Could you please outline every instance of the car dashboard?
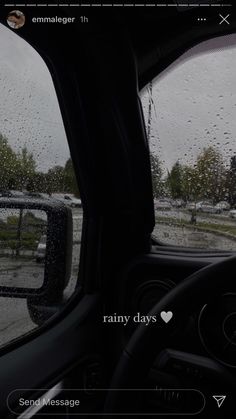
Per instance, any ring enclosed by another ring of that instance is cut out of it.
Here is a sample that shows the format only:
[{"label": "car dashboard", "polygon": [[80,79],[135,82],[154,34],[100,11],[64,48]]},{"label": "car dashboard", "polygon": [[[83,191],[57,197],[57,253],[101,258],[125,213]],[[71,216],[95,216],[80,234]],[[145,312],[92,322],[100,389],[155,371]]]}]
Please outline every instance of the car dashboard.
[{"label": "car dashboard", "polygon": [[[236,357],[236,289],[230,289],[223,295],[219,295],[193,311],[190,316],[179,324],[175,334],[170,339],[167,346],[157,355],[156,360],[151,370],[146,384],[148,388],[155,388],[159,390],[158,395],[155,400],[159,407],[168,411],[172,408],[177,411],[180,407],[182,397],[186,398],[189,395],[181,392],[192,389],[210,397],[220,391],[229,392],[235,379]],[[138,315],[140,319],[149,313],[152,308],[171,290],[195,272],[215,261],[220,261],[225,255],[215,255],[212,259],[211,255],[183,255],[173,256],[173,262],[169,257],[155,253],[146,257],[129,267],[123,282],[123,302],[122,311],[126,313],[132,318]],[[123,345],[125,346],[138,326],[138,322],[129,322],[123,329]],[[192,398],[196,398],[195,414],[198,404],[196,395],[192,393],[189,397],[189,406],[195,403]],[[183,404],[187,407],[188,403]]]}]

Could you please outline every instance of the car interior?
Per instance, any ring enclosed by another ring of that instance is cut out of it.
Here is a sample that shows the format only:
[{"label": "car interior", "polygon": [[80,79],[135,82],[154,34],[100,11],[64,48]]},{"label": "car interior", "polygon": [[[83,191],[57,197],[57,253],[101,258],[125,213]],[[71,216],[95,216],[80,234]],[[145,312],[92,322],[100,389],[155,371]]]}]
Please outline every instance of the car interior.
[{"label": "car interior", "polygon": [[[71,252],[72,241],[71,212],[82,209],[45,204],[38,196],[26,198],[35,200],[34,208],[46,210],[50,227],[47,234],[47,246],[50,250],[46,260],[45,282],[37,292],[33,290],[0,285],[1,301],[24,301],[35,328],[8,342],[0,347],[0,414],[2,418],[28,418],[40,415],[56,417],[119,416],[189,416],[234,418],[236,411],[235,397],[236,363],[235,339],[236,333],[236,321],[235,252],[233,248],[204,248],[174,244],[158,239],[159,224],[155,225],[156,221],[148,129],[145,119],[141,95],[154,79],[173,66],[185,53],[205,42],[234,35],[236,31],[236,16],[233,8],[203,7],[182,7],[174,2],[171,7],[69,7],[52,3],[51,7],[17,7],[26,15],[26,24],[15,34],[34,48],[46,64],[54,84],[79,189],[83,212],[81,244],[75,290],[69,296],[66,289],[71,273]],[[65,18],[76,17],[77,24],[32,23],[34,16],[53,17],[57,14]],[[0,208],[30,208],[19,198],[10,198],[0,197]],[[0,10],[0,25],[7,28],[6,15],[13,7],[1,5]],[[69,402],[39,404],[33,402],[43,397]],[[224,17],[230,13],[230,24],[219,24],[220,13]],[[199,24],[199,15],[207,19],[207,24]],[[156,112],[161,112],[157,99]]]}]

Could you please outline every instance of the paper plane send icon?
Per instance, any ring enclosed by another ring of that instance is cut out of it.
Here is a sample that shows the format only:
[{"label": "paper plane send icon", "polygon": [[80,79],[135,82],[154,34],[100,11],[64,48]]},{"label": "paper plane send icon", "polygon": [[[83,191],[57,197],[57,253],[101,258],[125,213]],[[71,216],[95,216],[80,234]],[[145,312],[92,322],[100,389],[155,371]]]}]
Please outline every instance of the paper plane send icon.
[{"label": "paper plane send icon", "polygon": [[219,409],[221,407],[223,403],[226,398],[226,396],[224,395],[215,395],[213,396],[212,396],[216,401]]}]

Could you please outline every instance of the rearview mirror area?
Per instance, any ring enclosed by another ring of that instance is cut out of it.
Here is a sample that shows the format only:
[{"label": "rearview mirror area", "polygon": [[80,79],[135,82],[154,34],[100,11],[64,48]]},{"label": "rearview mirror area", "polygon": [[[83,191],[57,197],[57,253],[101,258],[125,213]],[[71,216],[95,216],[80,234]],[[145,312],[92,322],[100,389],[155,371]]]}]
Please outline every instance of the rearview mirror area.
[{"label": "rearview mirror area", "polygon": [[28,198],[2,198],[0,200],[0,296],[25,298],[28,297],[38,297],[43,298],[48,301],[57,300],[62,294],[68,282],[70,277],[72,257],[72,213],[70,208],[61,202],[52,199],[44,200]]}]

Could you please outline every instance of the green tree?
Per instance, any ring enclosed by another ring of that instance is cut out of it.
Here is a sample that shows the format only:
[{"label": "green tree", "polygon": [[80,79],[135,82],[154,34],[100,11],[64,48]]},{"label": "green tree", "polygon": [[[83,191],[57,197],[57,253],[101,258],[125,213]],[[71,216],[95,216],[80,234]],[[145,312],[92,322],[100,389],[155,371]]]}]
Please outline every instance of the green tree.
[{"label": "green tree", "polygon": [[188,166],[186,165],[182,167],[182,181],[181,183],[182,197],[185,202],[192,201],[197,201],[198,198],[199,200],[200,194],[201,185],[199,184],[196,172],[196,168],[194,167]]},{"label": "green tree", "polygon": [[8,143],[8,139],[1,134],[0,135],[0,159],[1,163],[0,170],[0,190],[5,190],[14,189],[21,190],[26,189],[32,192],[42,192],[50,194],[56,192],[67,192],[72,193],[79,197],[79,192],[73,164],[70,157],[66,162],[65,167],[57,165],[49,169],[47,173],[37,172],[36,162],[32,153],[29,152],[25,145],[20,152],[15,152]]},{"label": "green tree", "polygon": [[17,157],[16,155],[9,144],[7,138],[0,134],[0,159],[1,163],[0,168],[0,190],[14,189],[16,186],[17,181],[17,177],[18,177],[16,168],[17,166]]},{"label": "green tree", "polygon": [[155,154],[151,153],[150,157],[151,167],[152,181],[154,198],[157,198],[163,195],[165,190],[163,176],[163,172],[160,160],[159,159]]},{"label": "green tree", "polygon": [[226,190],[226,182],[227,172],[223,162],[223,158],[220,152],[213,147],[209,147],[203,149],[202,153],[198,157],[196,163],[196,170],[195,168],[196,179],[199,189],[198,194],[202,199],[206,198],[211,200],[215,203],[225,198]]},{"label": "green tree", "polygon": [[48,193],[61,192],[65,192],[65,180],[64,167],[57,165],[50,169],[49,169],[46,176],[48,185]]},{"label": "green tree", "polygon": [[183,172],[183,168],[181,164],[180,164],[178,160],[173,166],[170,172],[168,172],[167,179],[166,184],[167,182],[167,187],[170,192],[172,198],[174,199],[178,199],[183,198],[182,182]]},{"label": "green tree", "polygon": [[48,184],[47,174],[42,172],[36,172],[31,178],[27,185],[27,190],[31,192],[47,193],[50,194],[51,192],[49,182]]},{"label": "green tree", "polygon": [[230,162],[230,167],[227,174],[226,189],[228,195],[228,199],[231,206],[234,207],[236,204],[236,156],[232,156]]},{"label": "green tree", "polygon": [[15,168],[17,176],[17,189],[29,189],[29,186],[32,182],[36,174],[36,163],[34,159],[33,154],[28,151],[26,147],[27,146],[24,146],[21,151],[22,152],[17,153],[17,157],[16,168]]},{"label": "green tree", "polygon": [[78,186],[76,177],[72,160],[70,157],[65,164],[64,173],[65,191],[68,192],[72,193],[76,196],[78,197],[80,196]]}]

